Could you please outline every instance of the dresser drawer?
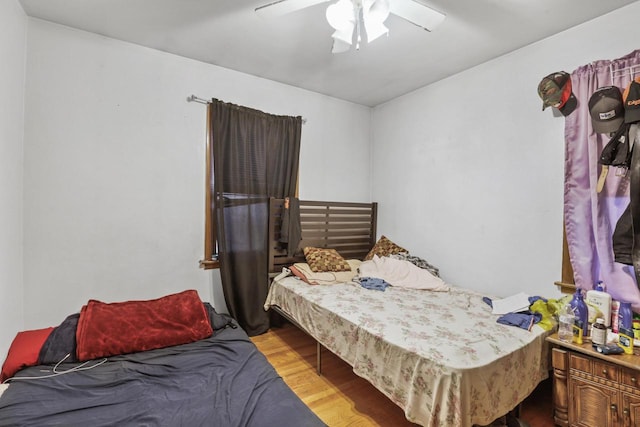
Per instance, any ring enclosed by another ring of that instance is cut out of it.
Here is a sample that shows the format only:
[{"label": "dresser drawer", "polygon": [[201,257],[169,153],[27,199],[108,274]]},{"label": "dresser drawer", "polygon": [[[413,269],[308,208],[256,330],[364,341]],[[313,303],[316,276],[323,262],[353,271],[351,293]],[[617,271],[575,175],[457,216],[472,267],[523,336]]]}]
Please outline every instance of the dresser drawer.
[{"label": "dresser drawer", "polygon": [[640,371],[629,369],[621,369],[621,377],[620,379],[621,383],[632,387],[637,390],[640,390]]},{"label": "dresser drawer", "polygon": [[621,368],[613,364],[597,359],[593,359],[581,354],[570,353],[569,358],[569,365],[571,369],[578,371],[585,375],[593,376],[596,379],[617,382],[619,381],[620,373]]},{"label": "dresser drawer", "polygon": [[615,365],[596,359],[593,362],[593,369],[592,376],[596,377],[611,381],[618,382],[619,380],[619,373],[621,368]]},{"label": "dresser drawer", "polygon": [[592,374],[592,361],[591,359],[580,354],[574,353],[569,353],[569,368],[574,369],[590,375]]}]

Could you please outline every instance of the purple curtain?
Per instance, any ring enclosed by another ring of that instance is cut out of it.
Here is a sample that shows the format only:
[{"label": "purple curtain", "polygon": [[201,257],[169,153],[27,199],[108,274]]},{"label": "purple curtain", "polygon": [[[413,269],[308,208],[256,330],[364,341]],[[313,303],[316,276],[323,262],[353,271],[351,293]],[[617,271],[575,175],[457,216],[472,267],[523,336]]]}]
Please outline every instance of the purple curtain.
[{"label": "purple curtain", "polygon": [[629,178],[620,174],[620,168],[610,167],[603,190],[597,194],[596,185],[602,168],[598,161],[601,151],[610,139],[609,135],[594,132],[588,107],[589,98],[598,88],[613,85],[623,90],[633,80],[628,68],[640,65],[640,49],[616,60],[600,60],[580,67],[571,73],[572,89],[578,101],[577,109],[565,118],[565,187],[564,216],[568,246],[576,287],[586,290],[592,289],[596,281],[602,280],[614,299],[632,302],[635,311],[640,311],[640,297],[633,266],[621,264],[614,261],[612,234],[618,219],[629,203]]}]

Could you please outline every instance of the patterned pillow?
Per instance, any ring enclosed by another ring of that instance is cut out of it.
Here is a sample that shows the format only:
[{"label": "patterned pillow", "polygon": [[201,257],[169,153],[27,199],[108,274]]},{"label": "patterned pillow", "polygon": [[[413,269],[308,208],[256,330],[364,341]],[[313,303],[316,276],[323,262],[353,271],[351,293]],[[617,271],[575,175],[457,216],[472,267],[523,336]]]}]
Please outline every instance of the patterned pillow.
[{"label": "patterned pillow", "polygon": [[343,257],[334,249],[327,249],[312,247],[305,247],[303,250],[307,263],[313,272],[330,272],[351,271],[351,267]]},{"label": "patterned pillow", "polygon": [[365,261],[373,259],[374,255],[381,257],[387,256],[399,253],[408,253],[407,250],[399,246],[393,242],[383,235],[382,235],[368,254],[365,258]]}]

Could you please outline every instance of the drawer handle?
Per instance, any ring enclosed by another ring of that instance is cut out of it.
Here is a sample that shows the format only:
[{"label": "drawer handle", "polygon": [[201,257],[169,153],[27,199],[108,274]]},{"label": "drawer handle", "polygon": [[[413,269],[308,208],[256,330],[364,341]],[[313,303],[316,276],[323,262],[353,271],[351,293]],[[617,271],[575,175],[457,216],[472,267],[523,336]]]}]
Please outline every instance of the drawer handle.
[{"label": "drawer handle", "polygon": [[617,406],[615,404],[611,404],[610,408],[612,412],[617,412]]},{"label": "drawer handle", "polygon": [[602,374],[605,375],[607,374],[607,369],[606,368],[602,370]]},{"label": "drawer handle", "polygon": [[628,408],[625,408],[623,411],[623,412],[625,416],[625,417],[629,417],[630,412]]},{"label": "drawer handle", "polygon": [[636,384],[637,380],[635,377],[631,377],[631,382],[634,384]]}]

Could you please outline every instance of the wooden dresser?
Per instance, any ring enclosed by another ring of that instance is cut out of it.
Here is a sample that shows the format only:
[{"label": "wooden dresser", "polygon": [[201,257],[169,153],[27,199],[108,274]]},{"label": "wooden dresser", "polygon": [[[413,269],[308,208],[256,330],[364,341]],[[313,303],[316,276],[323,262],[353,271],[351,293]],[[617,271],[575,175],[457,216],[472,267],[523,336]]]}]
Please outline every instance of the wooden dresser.
[{"label": "wooden dresser", "polygon": [[590,341],[581,345],[561,342],[555,333],[546,339],[552,344],[554,420],[557,426],[586,427],[640,427],[640,349],[636,347],[635,354],[603,355],[593,349]]}]

